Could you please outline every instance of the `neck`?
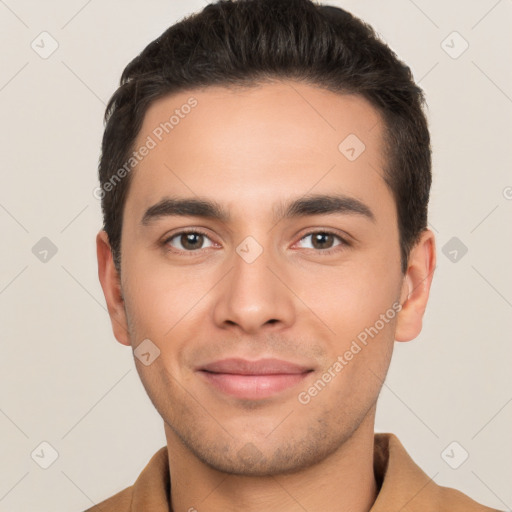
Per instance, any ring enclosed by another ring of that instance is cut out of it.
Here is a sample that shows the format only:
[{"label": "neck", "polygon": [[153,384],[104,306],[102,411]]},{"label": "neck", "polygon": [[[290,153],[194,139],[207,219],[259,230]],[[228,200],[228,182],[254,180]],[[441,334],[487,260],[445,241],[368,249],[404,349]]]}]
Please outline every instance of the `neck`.
[{"label": "neck", "polygon": [[320,462],[292,474],[282,474],[260,477],[235,475],[222,472],[208,466],[191,454],[166,424],[166,432],[171,484],[172,511],[223,512],[243,510],[247,512],[254,512],[264,510],[268,512],[303,512],[307,510],[366,512],[370,510],[378,494],[378,489],[374,475],[373,463],[374,431],[374,410],[345,443],[329,456]]}]

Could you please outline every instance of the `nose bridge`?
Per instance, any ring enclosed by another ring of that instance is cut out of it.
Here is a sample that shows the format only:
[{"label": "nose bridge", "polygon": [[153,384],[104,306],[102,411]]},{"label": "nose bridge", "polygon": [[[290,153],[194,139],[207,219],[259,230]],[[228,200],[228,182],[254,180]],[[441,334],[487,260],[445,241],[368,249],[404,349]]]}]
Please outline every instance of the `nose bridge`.
[{"label": "nose bridge", "polygon": [[236,247],[230,260],[232,270],[227,274],[223,287],[215,305],[215,320],[219,326],[237,324],[243,331],[255,331],[266,326],[278,323],[288,325],[293,321],[294,313],[291,293],[276,275],[282,265],[277,254],[272,249],[269,241],[266,242],[267,248],[260,244],[255,238],[248,236]]}]

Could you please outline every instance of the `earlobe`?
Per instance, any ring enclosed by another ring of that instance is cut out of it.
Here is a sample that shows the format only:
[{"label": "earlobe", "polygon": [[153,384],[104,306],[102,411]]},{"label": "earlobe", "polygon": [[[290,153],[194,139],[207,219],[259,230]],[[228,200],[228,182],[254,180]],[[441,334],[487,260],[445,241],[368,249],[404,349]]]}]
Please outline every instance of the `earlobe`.
[{"label": "earlobe", "polygon": [[416,245],[411,249],[407,270],[403,280],[401,295],[402,308],[397,317],[395,336],[395,341],[410,341],[418,336],[422,328],[422,321],[428,300],[432,280],[436,264],[435,236],[430,229],[424,229]]},{"label": "earlobe", "polygon": [[127,323],[124,301],[122,294],[119,275],[115,267],[107,233],[103,229],[97,234],[96,241],[98,268],[98,276],[102,287],[106,302],[108,311],[110,317],[115,338],[122,344],[129,346],[130,342],[128,334]]}]

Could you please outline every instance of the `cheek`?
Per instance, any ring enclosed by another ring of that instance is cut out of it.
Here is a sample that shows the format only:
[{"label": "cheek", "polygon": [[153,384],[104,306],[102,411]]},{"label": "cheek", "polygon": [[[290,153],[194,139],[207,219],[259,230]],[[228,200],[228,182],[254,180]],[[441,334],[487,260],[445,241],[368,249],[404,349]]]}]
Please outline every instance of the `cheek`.
[{"label": "cheek", "polygon": [[123,286],[129,299],[131,313],[136,317],[139,326],[149,330],[159,337],[163,336],[171,329],[198,303],[205,292],[206,281],[196,272],[184,268],[174,267],[162,261],[157,261],[153,258],[147,258],[143,250],[127,257],[125,263],[126,277]]},{"label": "cheek", "polygon": [[209,314],[208,308],[211,308],[211,301],[208,301],[208,292],[215,282],[214,275],[209,279],[205,273],[195,272],[190,268],[174,267],[168,264],[145,260],[142,252],[125,259],[126,278],[123,284],[127,316],[129,320],[131,344],[135,346],[145,339],[150,339],[160,350],[159,360],[171,374],[185,377],[182,366],[183,356],[191,340],[201,339],[204,335],[201,330],[205,325],[204,320]]},{"label": "cheek", "polygon": [[306,271],[296,273],[294,277],[299,296],[312,312],[328,326],[333,337],[343,344],[354,338],[366,328],[373,326],[380,316],[389,312],[386,318],[388,320],[382,333],[387,335],[394,327],[395,310],[391,309],[399,297],[401,281],[399,265],[368,258],[368,259],[349,262],[345,265],[325,267],[310,268]]}]

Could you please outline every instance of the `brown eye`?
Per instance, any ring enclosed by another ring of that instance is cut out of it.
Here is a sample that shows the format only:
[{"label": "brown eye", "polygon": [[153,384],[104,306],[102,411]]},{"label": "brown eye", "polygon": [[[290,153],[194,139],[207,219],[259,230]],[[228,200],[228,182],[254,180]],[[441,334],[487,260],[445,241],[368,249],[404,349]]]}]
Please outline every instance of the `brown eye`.
[{"label": "brown eye", "polygon": [[[189,231],[187,232],[181,232],[174,235],[165,240],[165,244],[170,246],[174,249],[181,251],[189,252],[194,251],[205,248],[204,245],[205,241],[210,239],[206,235],[200,232],[194,231]],[[210,241],[210,246],[212,245]]]},{"label": "brown eye", "polygon": [[319,249],[328,249],[333,246],[333,242],[334,236],[328,233],[316,233],[312,235],[312,244],[314,248]]},{"label": "brown eye", "polygon": [[[308,234],[303,237],[299,242],[303,242],[309,238],[311,238],[310,246],[303,246],[303,248],[314,249],[320,252],[330,253],[332,249],[332,251],[336,251],[338,246],[341,246],[340,249],[344,246],[350,245],[342,238],[338,235],[334,233],[327,231],[316,231]],[[335,242],[338,240],[338,243]]]}]

